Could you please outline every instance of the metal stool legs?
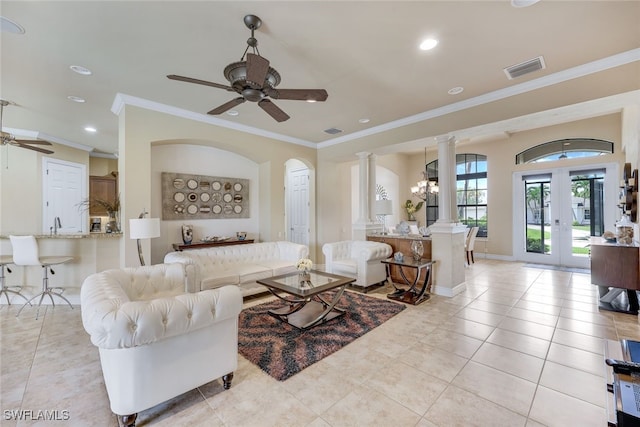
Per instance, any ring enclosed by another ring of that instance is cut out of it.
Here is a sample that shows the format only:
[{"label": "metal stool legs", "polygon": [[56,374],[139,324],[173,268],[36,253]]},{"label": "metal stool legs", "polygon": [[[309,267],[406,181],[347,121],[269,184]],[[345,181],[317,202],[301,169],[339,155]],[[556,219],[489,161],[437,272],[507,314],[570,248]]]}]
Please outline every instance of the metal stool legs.
[{"label": "metal stool legs", "polygon": [[[4,262],[0,264],[0,298],[4,294],[8,305],[11,305],[9,294],[10,293],[17,295],[24,299],[29,304],[29,300],[20,292],[22,287],[18,286],[6,286],[5,279],[6,281],[5,274],[5,264]],[[11,273],[11,271],[7,266],[7,271]]]},{"label": "metal stool legs", "polygon": [[72,305],[68,299],[61,294],[65,289],[58,287],[50,288],[48,285],[48,270],[50,270],[52,274],[55,274],[54,270],[52,269],[50,265],[43,265],[43,279],[42,292],[36,295],[30,299],[27,303],[22,306],[16,315],[16,318],[28,303],[30,305],[31,301],[39,297],[38,308],[36,314],[36,321],[39,316],[39,311],[41,307],[45,295],[49,296],[53,306],[55,306],[54,296],[61,298],[63,300],[73,309]]}]

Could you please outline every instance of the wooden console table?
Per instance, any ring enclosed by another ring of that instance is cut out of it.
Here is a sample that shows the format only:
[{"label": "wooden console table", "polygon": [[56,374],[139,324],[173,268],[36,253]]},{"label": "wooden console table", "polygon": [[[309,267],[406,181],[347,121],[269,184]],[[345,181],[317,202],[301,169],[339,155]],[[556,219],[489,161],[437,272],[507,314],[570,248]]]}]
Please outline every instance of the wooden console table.
[{"label": "wooden console table", "polygon": [[209,247],[213,247],[244,244],[254,243],[254,239],[236,240],[238,239],[230,239],[229,240],[219,241],[203,242],[199,242],[188,244],[173,243],[172,246],[175,251],[180,251],[194,249],[200,249]]},{"label": "wooden console table", "polygon": [[[600,237],[592,237],[590,241],[591,273],[591,283],[600,287],[600,308],[608,310],[623,312],[631,314],[638,314],[639,306],[636,291],[640,289],[640,247],[636,245],[620,245],[616,243],[610,243]],[[606,292],[609,287],[625,290],[627,295],[626,307],[619,307],[607,301]]]}]

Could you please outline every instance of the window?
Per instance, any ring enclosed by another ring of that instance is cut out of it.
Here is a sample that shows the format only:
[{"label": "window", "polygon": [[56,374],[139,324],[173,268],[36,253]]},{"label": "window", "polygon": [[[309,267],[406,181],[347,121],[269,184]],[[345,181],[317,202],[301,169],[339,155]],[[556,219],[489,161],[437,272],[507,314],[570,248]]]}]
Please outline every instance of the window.
[{"label": "window", "polygon": [[585,138],[571,138],[569,139],[564,139],[547,142],[528,149],[516,155],[516,164],[536,163],[554,161],[570,158],[577,158],[590,157],[613,153],[613,143],[604,140]]},{"label": "window", "polygon": [[[459,221],[470,227],[479,226],[478,237],[487,237],[487,194],[488,188],[486,156],[475,154],[456,154],[456,197]],[[433,224],[438,218],[438,193],[430,193],[425,201],[427,226]],[[436,160],[426,165],[427,176],[429,180],[438,180],[438,161]]]}]

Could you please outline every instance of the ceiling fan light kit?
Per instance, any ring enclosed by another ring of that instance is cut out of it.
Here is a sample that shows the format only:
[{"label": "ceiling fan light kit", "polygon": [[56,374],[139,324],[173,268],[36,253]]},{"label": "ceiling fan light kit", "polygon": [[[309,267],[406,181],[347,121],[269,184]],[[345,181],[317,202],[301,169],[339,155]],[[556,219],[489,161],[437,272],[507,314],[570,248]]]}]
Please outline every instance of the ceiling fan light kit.
[{"label": "ceiling fan light kit", "polygon": [[[254,35],[254,31],[262,25],[261,19],[254,15],[245,15],[244,20],[245,25],[251,30],[251,35],[247,40],[247,46],[240,61],[232,63],[226,66],[223,72],[225,78],[229,81],[229,85],[225,85],[203,80],[173,74],[167,75],[168,79],[209,86],[237,93],[241,96],[225,103],[209,111],[208,114],[219,115],[246,101],[254,102],[275,120],[281,122],[288,120],[289,116],[269,99],[298,100],[313,102],[326,100],[328,95],[325,89],[276,89],[281,80],[280,74],[272,67],[267,59],[261,56],[257,48],[258,42]],[[248,52],[249,48],[253,49],[253,53]]]},{"label": "ceiling fan light kit", "polygon": [[2,123],[3,111],[5,106],[10,105],[10,102],[5,100],[0,99],[0,145],[12,145],[17,147],[39,152],[45,154],[53,154],[54,151],[38,147],[31,146],[33,145],[52,145],[50,142],[42,140],[22,140],[16,139],[14,135],[3,131]]}]

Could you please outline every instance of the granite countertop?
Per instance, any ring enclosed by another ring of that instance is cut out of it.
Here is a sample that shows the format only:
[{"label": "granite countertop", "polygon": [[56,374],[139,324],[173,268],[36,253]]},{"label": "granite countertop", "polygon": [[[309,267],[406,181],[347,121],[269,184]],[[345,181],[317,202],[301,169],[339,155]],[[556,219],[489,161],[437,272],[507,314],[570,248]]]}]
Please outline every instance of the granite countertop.
[{"label": "granite countertop", "polygon": [[[38,239],[72,239],[95,238],[117,238],[122,237],[123,233],[120,232],[116,233],[88,233],[82,234],[78,233],[70,234],[32,234]],[[0,239],[9,239],[10,233],[6,235],[0,235]],[[30,233],[16,233],[16,235],[27,235]]]}]

